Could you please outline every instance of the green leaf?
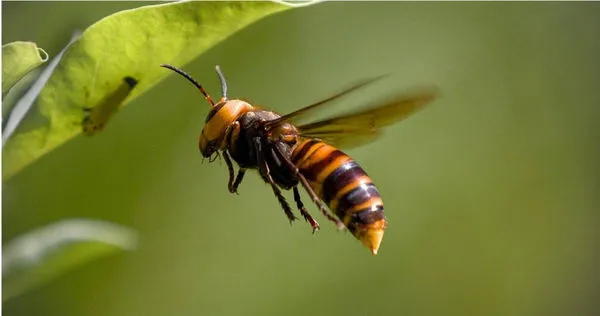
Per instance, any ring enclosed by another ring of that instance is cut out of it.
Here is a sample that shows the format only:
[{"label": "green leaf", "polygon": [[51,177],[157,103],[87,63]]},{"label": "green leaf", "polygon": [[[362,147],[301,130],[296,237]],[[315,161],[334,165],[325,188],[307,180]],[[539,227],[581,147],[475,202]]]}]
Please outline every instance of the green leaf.
[{"label": "green leaf", "polygon": [[32,85],[40,75],[42,71],[42,66],[31,71],[25,75],[22,79],[15,83],[4,97],[2,101],[2,118],[3,126],[5,125],[9,115],[18,101],[19,101]]},{"label": "green leaf", "polygon": [[[29,88],[26,93],[23,94],[14,105],[6,121],[3,121],[4,125],[2,132],[2,146],[4,147],[5,143],[12,135],[28,113],[37,97],[44,87],[60,61],[64,53],[73,42],[80,37],[80,32],[75,32],[69,42],[61,51],[43,70]],[[10,92],[16,92],[14,88]],[[14,87],[18,87],[18,83],[17,85]]]},{"label": "green leaf", "polygon": [[2,48],[2,96],[4,97],[11,87],[29,72],[48,60],[48,54],[42,49],[38,47],[35,43],[31,42],[18,41],[3,45]]},{"label": "green leaf", "polygon": [[[265,16],[292,7],[281,3],[271,2],[199,2],[193,1],[147,6],[119,12],[103,19],[89,27],[76,42],[71,45],[22,123],[3,148],[3,181],[7,179],[46,153],[83,132],[85,120],[89,120],[90,111],[85,109],[101,106],[115,111],[172,73],[158,66],[165,63],[182,66],[237,31]],[[120,98],[113,96],[120,88],[127,77],[137,80],[135,88]],[[99,122],[102,127],[114,113],[100,116],[106,120]],[[108,104],[107,99],[119,103]]]},{"label": "green leaf", "polygon": [[81,219],[70,219],[54,223],[34,230],[12,240],[3,247],[2,260],[2,273],[3,283],[2,300],[4,301],[24,293],[84,264],[100,258],[126,250],[134,250],[137,242],[137,233],[131,229],[107,222]]}]

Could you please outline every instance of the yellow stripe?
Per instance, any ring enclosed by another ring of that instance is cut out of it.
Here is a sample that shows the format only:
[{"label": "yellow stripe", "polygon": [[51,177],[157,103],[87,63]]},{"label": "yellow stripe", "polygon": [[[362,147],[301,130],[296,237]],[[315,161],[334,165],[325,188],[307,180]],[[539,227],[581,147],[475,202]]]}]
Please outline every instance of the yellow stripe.
[{"label": "yellow stripe", "polygon": [[[296,165],[299,169],[310,167],[308,166],[306,167],[302,166],[306,163],[310,164],[310,159],[312,158],[313,154],[321,148],[325,146],[325,144],[320,142],[310,145],[307,141],[302,144],[306,146],[311,146],[303,157],[300,157],[300,159]],[[299,150],[296,151],[299,152]]]},{"label": "yellow stripe", "polygon": [[333,172],[343,165],[346,162],[350,160],[350,159],[351,158],[346,155],[339,156],[339,157],[333,161],[317,175],[317,179],[315,179],[319,182],[324,182],[327,177],[328,176]]},{"label": "yellow stripe", "polygon": [[309,180],[308,179],[309,184],[313,189],[319,198],[323,197],[322,196],[323,186],[322,188],[322,183]]},{"label": "yellow stripe", "polygon": [[373,197],[368,200],[367,201],[357,205],[353,205],[350,209],[346,210],[346,215],[347,215],[358,212],[362,210],[364,210],[374,205],[383,205],[383,202],[381,197]]},{"label": "yellow stripe", "polygon": [[323,143],[317,143],[311,148],[307,151],[304,159],[298,163],[299,168],[308,170],[312,168],[314,164],[318,163],[325,157],[335,149]]}]

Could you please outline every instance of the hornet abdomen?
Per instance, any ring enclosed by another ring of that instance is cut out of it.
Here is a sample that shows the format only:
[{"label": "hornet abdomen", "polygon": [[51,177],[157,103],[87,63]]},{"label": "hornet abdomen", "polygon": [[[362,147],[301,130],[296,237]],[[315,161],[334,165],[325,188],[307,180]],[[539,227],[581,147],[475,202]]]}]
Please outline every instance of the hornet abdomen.
[{"label": "hornet abdomen", "polygon": [[379,248],[387,222],[384,213],[383,201],[376,187],[369,176],[358,164],[342,151],[321,141],[315,140],[304,140],[294,149],[291,159],[301,173],[308,181],[315,192],[328,206],[331,211],[342,221],[349,231],[375,254]]}]

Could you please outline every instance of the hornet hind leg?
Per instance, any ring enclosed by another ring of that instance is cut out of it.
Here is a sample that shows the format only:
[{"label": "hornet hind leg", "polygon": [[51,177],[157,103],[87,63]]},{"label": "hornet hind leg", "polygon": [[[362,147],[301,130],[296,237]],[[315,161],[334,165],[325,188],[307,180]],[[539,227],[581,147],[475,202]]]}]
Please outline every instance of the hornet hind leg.
[{"label": "hornet hind leg", "polygon": [[327,219],[335,223],[337,227],[341,230],[345,228],[345,226],[342,221],[341,221],[329,213],[327,209],[321,200],[314,191],[304,176],[301,174],[296,166],[275,147],[275,152],[281,160],[286,166],[299,180],[313,201]]},{"label": "hornet hind leg", "polygon": [[297,186],[293,186],[294,199],[300,212],[306,221],[307,221],[311,224],[313,231],[313,233],[319,230],[320,228],[319,224],[318,223],[308,212],[304,206],[301,200],[301,199]]}]

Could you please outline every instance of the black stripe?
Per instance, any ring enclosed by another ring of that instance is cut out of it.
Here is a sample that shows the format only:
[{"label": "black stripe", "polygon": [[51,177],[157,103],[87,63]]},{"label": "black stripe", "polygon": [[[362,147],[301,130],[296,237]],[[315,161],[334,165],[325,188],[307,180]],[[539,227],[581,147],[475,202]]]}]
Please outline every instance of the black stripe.
[{"label": "black stripe", "polygon": [[303,170],[303,174],[306,178],[314,181],[323,170],[329,166],[338,158],[346,155],[339,150],[335,149],[320,160],[311,165],[310,164]]},{"label": "black stripe", "polygon": [[372,224],[382,219],[386,219],[384,211],[383,205],[378,205],[375,210],[371,210],[371,208],[366,209],[355,213],[351,215],[351,220],[348,226],[348,228],[354,235],[358,229],[370,224]]},{"label": "black stripe", "polygon": [[356,179],[367,174],[364,171],[355,161],[352,160],[345,163],[330,174],[326,178],[323,183],[323,200],[328,204],[335,196],[338,192],[351,183]]},{"label": "black stripe", "polygon": [[383,205],[378,205],[375,210],[368,209],[358,212],[357,212],[352,215],[353,221],[363,224],[371,224],[376,222],[382,219],[385,219],[384,209]]},{"label": "black stripe", "polygon": [[214,117],[219,110],[227,103],[225,102],[221,102],[211,109],[206,118],[205,123],[208,123],[209,120]]},{"label": "black stripe", "polygon": [[305,156],[310,149],[311,148],[318,143],[319,143],[319,141],[313,140],[309,140],[308,142],[303,145],[301,150],[297,153],[292,156],[292,162],[296,165],[298,162],[300,160]]},{"label": "black stripe", "polygon": [[340,200],[338,205],[336,209],[336,213],[341,219],[353,206],[359,205],[368,201],[374,197],[381,197],[377,189],[373,183],[369,183],[367,184],[359,185],[352,190],[346,193]]}]

